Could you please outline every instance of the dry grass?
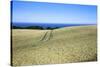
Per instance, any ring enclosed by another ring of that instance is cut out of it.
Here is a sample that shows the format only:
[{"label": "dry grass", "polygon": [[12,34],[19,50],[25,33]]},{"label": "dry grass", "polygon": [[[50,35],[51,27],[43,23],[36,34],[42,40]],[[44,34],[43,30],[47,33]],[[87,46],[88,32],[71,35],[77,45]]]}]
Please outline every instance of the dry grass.
[{"label": "dry grass", "polygon": [[[55,64],[62,63],[77,62],[94,61],[98,60],[97,59],[97,42],[96,44],[97,38],[97,33],[96,26],[80,26],[76,27],[72,27],[64,28],[53,30],[52,35],[53,33],[53,37],[50,40],[44,41],[39,40],[42,38],[46,31],[50,31],[48,30],[25,30],[27,29],[22,30],[18,29],[19,30],[12,30],[12,45],[13,53],[12,57],[13,63],[14,66],[19,65],[29,65],[46,64]],[[45,36],[47,37],[50,35]]]}]

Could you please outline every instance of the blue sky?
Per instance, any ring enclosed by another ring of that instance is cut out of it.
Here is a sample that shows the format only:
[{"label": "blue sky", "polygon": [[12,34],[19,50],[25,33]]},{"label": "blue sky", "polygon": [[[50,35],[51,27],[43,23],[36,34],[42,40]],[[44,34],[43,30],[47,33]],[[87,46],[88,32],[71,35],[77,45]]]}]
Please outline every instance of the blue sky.
[{"label": "blue sky", "polygon": [[26,22],[31,23],[37,23],[35,22],[40,23],[57,23],[72,24],[96,24],[97,20],[97,8],[96,6],[82,5],[66,4],[51,3],[37,2],[31,2],[19,1],[15,1],[13,0],[13,2],[12,7],[13,5],[12,14],[12,22],[17,22],[24,23],[22,22],[26,23],[24,22],[28,23]]}]

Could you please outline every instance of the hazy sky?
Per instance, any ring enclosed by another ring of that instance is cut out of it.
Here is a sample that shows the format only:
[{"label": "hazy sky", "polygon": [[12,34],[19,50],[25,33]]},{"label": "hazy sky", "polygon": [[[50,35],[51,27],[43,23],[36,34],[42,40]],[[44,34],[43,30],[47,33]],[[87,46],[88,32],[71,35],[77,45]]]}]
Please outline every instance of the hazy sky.
[{"label": "hazy sky", "polygon": [[13,0],[12,7],[13,7],[12,12],[12,22],[20,22],[24,23],[22,22],[26,23],[24,22],[35,23],[33,22],[37,23],[35,22],[44,23],[59,23],[74,24],[96,24],[97,20],[97,7],[95,6],[81,5],[65,4],[50,3],[36,2],[31,2],[19,1],[15,1]]}]

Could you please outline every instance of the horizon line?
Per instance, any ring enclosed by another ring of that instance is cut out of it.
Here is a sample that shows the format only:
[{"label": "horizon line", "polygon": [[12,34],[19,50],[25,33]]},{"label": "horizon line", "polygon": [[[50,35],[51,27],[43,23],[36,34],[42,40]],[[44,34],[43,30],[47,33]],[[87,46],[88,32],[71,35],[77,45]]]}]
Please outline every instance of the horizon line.
[{"label": "horizon line", "polygon": [[[44,23],[34,22],[36,23],[28,22],[22,22],[24,25],[24,23],[28,23],[37,24],[35,23],[40,24],[87,24],[85,23],[50,23],[42,22]],[[10,22],[13,23],[21,23],[19,22]],[[97,24],[96,22],[95,26]],[[90,22],[90,24],[91,24],[91,23]]]}]

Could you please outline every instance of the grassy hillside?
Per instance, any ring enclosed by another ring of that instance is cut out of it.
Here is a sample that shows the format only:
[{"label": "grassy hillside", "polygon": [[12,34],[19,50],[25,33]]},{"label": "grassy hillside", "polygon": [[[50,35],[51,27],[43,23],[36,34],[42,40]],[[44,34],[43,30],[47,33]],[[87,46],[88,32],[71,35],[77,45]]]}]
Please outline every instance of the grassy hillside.
[{"label": "grassy hillside", "polygon": [[97,51],[97,42],[96,44],[97,38],[97,33],[96,26],[78,26],[74,27],[68,27],[52,30],[37,30],[17,29],[13,29],[12,32],[12,44],[13,56],[12,54],[13,65],[28,65],[45,64],[66,63],[73,62],[77,62],[92,61],[96,61]]}]

